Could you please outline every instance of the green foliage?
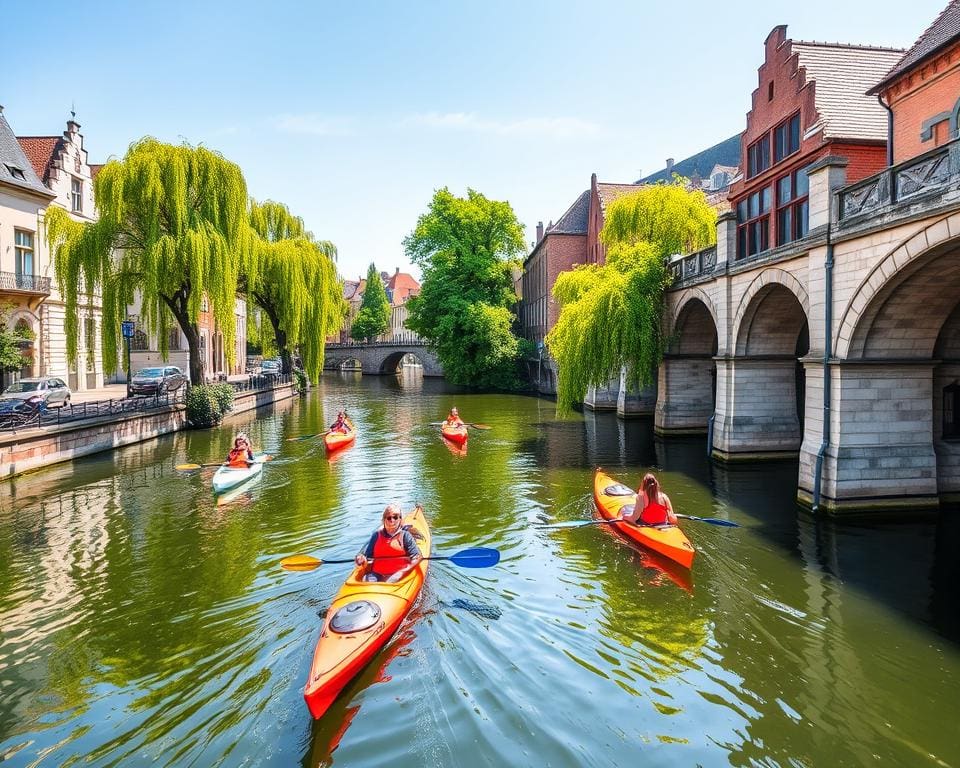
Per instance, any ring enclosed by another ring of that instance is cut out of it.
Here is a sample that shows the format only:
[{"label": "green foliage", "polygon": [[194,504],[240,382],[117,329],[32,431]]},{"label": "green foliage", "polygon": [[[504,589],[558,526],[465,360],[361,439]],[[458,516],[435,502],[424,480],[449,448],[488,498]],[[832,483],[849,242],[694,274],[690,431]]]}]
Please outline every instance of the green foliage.
[{"label": "green foliage", "polygon": [[512,309],[516,301],[511,271],[524,248],[523,229],[508,202],[490,200],[474,190],[469,190],[466,198],[457,197],[445,188],[435,193],[427,212],[419,218],[416,228],[403,242],[408,257],[421,268],[423,279],[420,295],[410,299],[407,326],[429,342],[436,352],[450,382],[481,387],[512,388],[517,385],[519,342],[512,329],[515,318]]},{"label": "green foliage", "polygon": [[232,411],[235,395],[235,389],[230,383],[220,383],[213,385],[208,385],[212,395],[222,415]]},{"label": "green foliage", "polygon": [[307,377],[305,373],[301,368],[298,367],[293,369],[293,379],[297,393],[302,395],[307,391],[308,383]]},{"label": "green foliage", "polygon": [[26,337],[20,331],[8,329],[8,315],[6,310],[0,306],[0,371],[19,370],[24,364],[25,360],[21,352],[20,342]]},{"label": "green foliage", "polygon": [[215,385],[199,385],[190,387],[186,399],[187,418],[191,426],[195,428],[206,428],[215,426],[221,423],[224,413],[215,389]]},{"label": "green foliage", "polygon": [[665,344],[661,324],[665,288],[669,285],[668,257],[675,253],[697,251],[714,243],[716,214],[701,191],[687,192],[680,178],[671,183],[647,186],[610,203],[601,236],[607,248],[606,264],[581,266],[558,276],[552,294],[562,308],[557,322],[545,341],[558,366],[557,411],[566,415],[574,404],[583,400],[589,386],[601,386],[625,367],[627,385],[633,387],[649,385],[661,360]]},{"label": "green foliage", "polygon": [[146,332],[157,335],[162,355],[167,356],[167,329],[174,318],[184,332],[191,350],[191,380],[200,384],[198,320],[202,299],[205,294],[224,338],[224,348],[231,361],[234,348],[234,304],[240,270],[256,273],[257,263],[250,263],[250,233],[246,184],[239,167],[204,147],[172,146],[147,137],[131,145],[123,160],[108,162],[97,175],[93,192],[99,219],[92,223],[74,222],[63,208],[49,206],[46,216],[48,239],[54,253],[57,283],[66,305],[67,356],[76,362],[80,302],[94,292],[102,293],[104,370],[114,370],[118,361],[119,325],[137,293],[141,296],[140,318]]},{"label": "green foliage", "polygon": [[291,350],[298,347],[305,370],[311,381],[317,382],[323,367],[326,337],[340,331],[346,312],[346,305],[335,264],[336,247],[328,241],[317,241],[305,230],[302,219],[292,215],[285,205],[270,201],[259,203],[251,201],[250,225],[255,235],[250,263],[254,266],[246,277],[247,294],[269,319],[273,329],[273,340],[268,339],[261,322],[257,336],[265,356],[269,349],[275,349],[282,359],[289,360]]},{"label": "green foliage", "polygon": [[354,320],[351,330],[352,339],[370,341],[387,331],[390,326],[390,317],[391,309],[381,277],[376,268],[375,264],[371,263],[368,270],[361,306]]},{"label": "green foliage", "polygon": [[247,354],[260,355],[265,358],[271,358],[277,355],[274,335],[270,332],[270,328],[266,325],[270,321],[265,317],[265,313],[254,304],[248,305],[246,338],[247,342]]}]

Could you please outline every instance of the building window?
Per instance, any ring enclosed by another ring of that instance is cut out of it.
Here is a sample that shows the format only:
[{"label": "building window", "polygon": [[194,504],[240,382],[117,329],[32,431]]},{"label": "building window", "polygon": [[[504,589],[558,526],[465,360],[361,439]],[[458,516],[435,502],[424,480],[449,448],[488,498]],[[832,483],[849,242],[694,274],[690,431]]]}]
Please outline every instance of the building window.
[{"label": "building window", "polygon": [[785,244],[804,237],[808,231],[808,219],[809,215],[808,196],[809,183],[806,167],[778,179],[776,183],[777,197],[777,245]]},{"label": "building window", "polygon": [[943,389],[943,421],[942,423],[944,439],[956,439],[960,438],[960,383],[955,382]]},{"label": "building window", "polygon": [[774,82],[772,81],[768,83],[768,101],[772,101],[774,97]]},{"label": "building window", "polygon": [[774,130],[774,162],[779,162],[800,149],[800,115],[799,112],[779,125]]},{"label": "building window", "polygon": [[747,160],[748,170],[747,174],[748,178],[755,176],[770,167],[770,140],[769,133],[748,147],[748,156]]},{"label": "building window", "polygon": [[34,276],[34,260],[33,233],[23,230],[15,229],[15,272],[17,276]]},{"label": "building window", "polygon": [[737,243],[737,259],[743,258],[757,254],[769,248],[769,224],[771,205],[771,187],[765,187],[740,201],[737,205],[738,236]]},{"label": "building window", "polygon": [[149,340],[147,335],[141,328],[136,328],[134,334],[131,340],[131,351],[145,351],[149,350]]},{"label": "building window", "polygon": [[73,178],[71,182],[71,210],[76,213],[82,212],[83,192],[83,186],[81,180]]},{"label": "building window", "polygon": [[96,347],[96,318],[88,317],[84,319],[84,337],[86,356],[86,370],[89,374],[95,371]]},{"label": "building window", "polygon": [[168,334],[168,351],[181,351],[181,335],[179,327],[176,326],[169,329]]},{"label": "building window", "polygon": [[6,164],[6,168],[13,178],[19,179],[25,181],[25,175],[23,170],[19,167]]}]

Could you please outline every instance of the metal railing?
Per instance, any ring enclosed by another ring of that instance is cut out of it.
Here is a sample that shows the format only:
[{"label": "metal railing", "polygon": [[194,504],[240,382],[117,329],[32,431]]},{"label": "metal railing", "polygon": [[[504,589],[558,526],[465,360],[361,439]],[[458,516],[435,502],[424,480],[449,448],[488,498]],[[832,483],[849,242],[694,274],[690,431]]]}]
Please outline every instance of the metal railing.
[{"label": "metal railing", "polygon": [[904,162],[885,169],[877,174],[841,189],[837,192],[839,203],[839,220],[875,212],[886,206],[908,201],[917,196],[945,188],[960,175],[960,141],[957,139]]},{"label": "metal railing", "polygon": [[271,389],[277,386],[294,383],[292,374],[281,374],[277,375],[265,374],[250,374],[246,380],[242,381],[235,381],[224,382],[230,384],[238,392],[256,391],[261,390]]},{"label": "metal railing", "polygon": [[49,277],[26,274],[21,274],[5,272],[0,272],[0,290],[25,292],[49,295],[51,291],[51,278]]},{"label": "metal railing", "polygon": [[328,349],[340,349],[393,346],[391,347],[428,347],[428,342],[422,340],[406,341],[394,340],[396,341],[376,341],[371,343],[354,341],[342,342],[329,342],[324,345]]}]

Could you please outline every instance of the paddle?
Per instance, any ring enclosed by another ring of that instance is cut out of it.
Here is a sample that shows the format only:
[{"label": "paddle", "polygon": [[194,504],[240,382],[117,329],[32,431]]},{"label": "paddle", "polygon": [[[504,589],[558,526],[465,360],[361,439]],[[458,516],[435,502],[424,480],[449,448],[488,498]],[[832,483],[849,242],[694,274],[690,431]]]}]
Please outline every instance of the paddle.
[{"label": "paddle", "polygon": [[[463,550],[450,556],[427,556],[421,559],[426,560],[446,560],[458,566],[466,568],[480,568],[496,566],[500,559],[500,553],[497,549],[480,547]],[[299,554],[284,558],[279,562],[283,569],[293,571],[311,571],[325,564],[355,564],[355,558],[345,559],[323,560],[307,555]],[[406,558],[405,554],[378,559],[393,559]]]},{"label": "paddle", "polygon": [[[543,528],[571,528],[580,527],[597,524],[608,524],[625,521],[620,517],[611,519],[602,519],[565,521],[547,525],[537,526]],[[698,517],[682,514],[676,514],[677,519],[683,519],[706,523],[726,527],[741,527],[737,523],[727,520],[716,518],[706,518]],[[643,526],[646,527],[661,527],[659,526]]]},{"label": "paddle", "polygon": [[[203,468],[228,466],[224,463],[219,462],[215,463],[206,463],[200,464],[192,463],[188,463],[176,465],[174,469],[178,471],[193,471]],[[265,456],[260,459],[260,463],[272,460],[273,456]],[[248,461],[247,464],[248,467],[259,462],[254,462]]]},{"label": "paddle", "polygon": [[[464,423],[464,426],[470,427],[475,429],[484,430],[489,430],[493,427],[485,424],[473,423]],[[446,422],[431,422],[428,426],[443,426]]]},{"label": "paddle", "polygon": [[324,436],[328,434],[333,430],[329,430],[319,433],[304,435],[296,437],[287,438],[287,441],[302,441],[318,437]]}]

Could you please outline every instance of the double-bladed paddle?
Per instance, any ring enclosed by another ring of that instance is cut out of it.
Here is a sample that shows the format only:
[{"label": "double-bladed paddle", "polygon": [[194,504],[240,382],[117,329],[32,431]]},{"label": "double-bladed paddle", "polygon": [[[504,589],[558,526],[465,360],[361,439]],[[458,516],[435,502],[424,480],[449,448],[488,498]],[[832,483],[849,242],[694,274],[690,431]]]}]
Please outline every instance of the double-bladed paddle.
[{"label": "double-bladed paddle", "polygon": [[333,430],[329,430],[319,433],[303,435],[295,437],[287,438],[287,441],[302,441],[310,439],[324,436],[328,434]]},{"label": "double-bladed paddle", "polygon": [[[215,463],[206,463],[200,464],[192,463],[188,463],[176,465],[174,469],[178,471],[194,471],[202,468],[215,467],[220,467],[229,466],[223,462],[217,462]],[[247,462],[247,466],[272,460],[273,456],[262,456],[259,460]]]},{"label": "double-bladed paddle", "polygon": [[[446,560],[458,566],[466,568],[480,568],[496,566],[500,559],[500,551],[493,548],[479,547],[463,550],[449,556],[425,556],[420,559],[427,560]],[[343,559],[324,560],[307,555],[299,554],[284,558],[279,562],[282,568],[292,571],[311,571],[325,564],[355,564],[355,558]],[[395,559],[406,558],[406,555],[398,555],[380,559]]]},{"label": "double-bladed paddle", "polygon": [[[475,423],[464,423],[464,426],[476,429],[483,430],[490,430],[491,426],[485,424]],[[431,422],[428,426],[443,426],[446,422]]]},{"label": "double-bladed paddle", "polygon": [[[539,526],[537,527],[546,528],[573,528],[601,524],[610,524],[620,522],[631,522],[620,517],[609,519],[574,520]],[[717,518],[705,518],[681,514],[674,515],[679,519],[690,520],[725,527],[741,527],[736,523],[728,520]],[[641,523],[630,523],[646,527],[661,527],[659,526],[645,526]]]}]

